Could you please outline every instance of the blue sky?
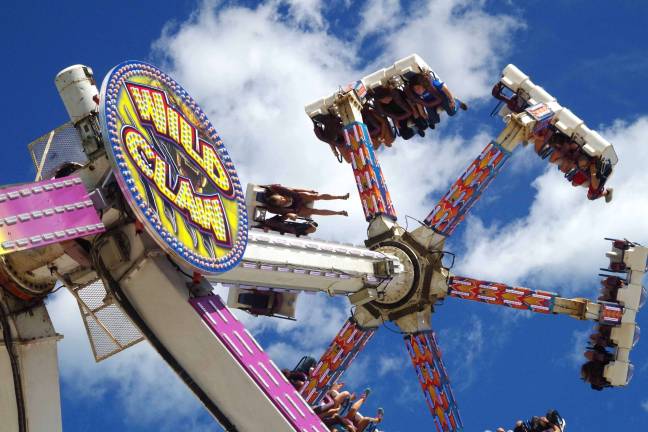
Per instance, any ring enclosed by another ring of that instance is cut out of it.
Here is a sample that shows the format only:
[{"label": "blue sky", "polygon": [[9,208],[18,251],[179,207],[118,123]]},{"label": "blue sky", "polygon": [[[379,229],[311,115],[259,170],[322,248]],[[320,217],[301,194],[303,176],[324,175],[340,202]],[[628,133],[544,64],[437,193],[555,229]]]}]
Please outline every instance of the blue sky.
[{"label": "blue sky", "polygon": [[[379,154],[402,224],[406,214],[422,219],[451,182],[501,127],[499,119],[488,117],[493,105],[488,92],[506,63],[514,63],[616,145],[621,161],[611,182],[616,194],[613,204],[591,203],[527,150],[521,148],[447,246],[458,254],[457,273],[559,292],[572,296],[596,297],[598,267],[605,265],[606,236],[619,236],[648,244],[647,199],[645,194],[648,126],[645,80],[648,76],[647,5],[632,1],[598,1],[512,2],[448,0],[418,2],[387,0],[360,2],[337,0],[327,7],[316,0],[274,1],[259,7],[253,2],[202,2],[178,0],[114,5],[82,2],[19,2],[2,6],[0,19],[5,105],[1,106],[4,153],[12,159],[0,178],[2,184],[31,180],[34,172],[25,144],[68,119],[53,84],[54,74],[72,63],[91,65],[99,82],[110,68],[124,59],[140,59],[163,65],[194,95],[221,132],[244,182],[276,182],[343,191],[354,191],[348,167],[339,166],[311,135],[302,105],[376,68],[416,50],[472,107],[424,139],[396,143],[394,148]],[[584,340],[593,325],[564,317],[530,316],[501,308],[449,299],[432,316],[467,431],[483,431],[556,408],[569,420],[569,431],[642,430],[648,423],[648,343],[641,342],[631,355],[638,369],[630,386],[596,393],[578,379]],[[62,294],[50,302],[56,328],[67,336],[60,346],[64,429],[72,431],[220,430],[147,346],[138,346],[95,366],[72,302]],[[385,431],[434,430],[400,336],[382,328],[344,380],[358,389],[374,388],[366,410],[385,407]],[[319,355],[346,316],[347,304],[320,296],[303,299],[297,325],[244,319],[281,366],[292,366],[303,352]],[[321,237],[361,242],[364,227],[357,201],[350,201],[350,219],[322,221]],[[648,327],[646,311],[637,320]]]}]

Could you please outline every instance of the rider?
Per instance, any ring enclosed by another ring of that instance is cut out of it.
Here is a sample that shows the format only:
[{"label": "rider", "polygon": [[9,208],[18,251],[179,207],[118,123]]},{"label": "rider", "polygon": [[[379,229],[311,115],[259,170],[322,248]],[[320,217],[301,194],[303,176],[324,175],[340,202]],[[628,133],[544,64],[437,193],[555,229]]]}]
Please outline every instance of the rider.
[{"label": "rider", "polygon": [[608,203],[612,200],[613,189],[609,188],[605,189],[605,183],[612,171],[612,167],[609,161],[605,161],[600,158],[590,160],[589,169],[591,178],[588,191],[588,199],[593,200],[603,197],[605,198],[605,202]]},{"label": "rider", "polygon": [[407,102],[404,92],[398,89],[394,89],[382,86],[373,89],[374,107],[380,114],[391,118],[394,123],[397,127],[399,134],[403,139],[408,140],[414,135],[414,131],[408,126],[408,122],[415,114],[414,110],[411,105]]},{"label": "rider", "polygon": [[429,73],[417,74],[412,77],[405,88],[405,93],[411,103],[422,110],[430,127],[433,128],[440,120],[437,110],[438,107],[443,108],[449,116],[453,116],[457,113],[458,109],[467,110],[467,105],[453,96],[447,85],[432,73],[428,72]]},{"label": "rider", "polygon": [[315,221],[307,219],[301,223],[285,221],[283,217],[279,215],[276,215],[269,219],[267,219],[260,223],[260,227],[265,231],[272,230],[276,231],[282,234],[289,233],[299,237],[314,233],[316,230],[318,225]]},{"label": "rider", "polygon": [[426,120],[430,128],[434,129],[436,124],[440,123],[440,118],[437,109],[442,105],[443,101],[437,90],[431,85],[431,81],[427,75],[419,74],[415,74],[409,81],[404,90],[408,99],[418,111],[420,116]]},{"label": "rider", "polygon": [[376,418],[366,417],[359,413],[359,410],[366,400],[370,392],[370,389],[365,389],[361,396],[355,401],[348,412],[344,415],[334,414],[333,416],[323,419],[323,422],[330,428],[331,432],[363,432],[371,425],[375,425],[381,422],[385,412],[380,408],[378,409]]},{"label": "rider", "polygon": [[611,386],[603,376],[605,365],[604,363],[597,361],[589,361],[583,365],[581,369],[581,378],[586,382],[590,383],[592,389],[600,391],[604,388]]},{"label": "rider", "polygon": [[262,186],[266,189],[265,203],[269,212],[281,215],[283,219],[309,218],[314,215],[339,215],[348,216],[348,212],[313,208],[313,203],[317,200],[333,200],[340,199],[345,200],[349,198],[349,193],[340,196],[325,194],[320,194],[316,191],[312,190],[288,188],[278,184]]},{"label": "rider", "polygon": [[459,108],[465,111],[469,108],[465,103],[454,97],[450,90],[444,82],[434,75],[431,75],[431,81],[432,87],[437,91],[442,101],[441,105],[446,112],[450,116],[454,116],[457,112]]},{"label": "rider", "polygon": [[[513,432],[564,432],[566,422],[556,410],[549,410],[546,415],[541,417],[535,416],[530,419],[527,423],[520,420],[517,421]],[[504,431],[504,428],[498,428],[497,431]]]},{"label": "rider", "polygon": [[346,143],[344,135],[344,127],[339,117],[332,114],[318,114],[312,118],[314,126],[314,132],[318,139],[329,144],[333,152],[341,163],[342,159],[351,164],[352,158],[351,153]]},{"label": "rider", "polygon": [[499,82],[492,88],[492,96],[501,101],[505,103],[510,111],[514,113],[519,113],[523,111],[528,105],[517,93],[513,93],[512,96],[508,96],[504,93],[507,88],[503,83]]},{"label": "rider", "polygon": [[393,130],[387,118],[377,112],[374,108],[367,104],[365,104],[361,111],[363,122],[366,124],[372,141],[373,147],[376,151],[382,143],[387,147],[391,147],[395,137]]}]

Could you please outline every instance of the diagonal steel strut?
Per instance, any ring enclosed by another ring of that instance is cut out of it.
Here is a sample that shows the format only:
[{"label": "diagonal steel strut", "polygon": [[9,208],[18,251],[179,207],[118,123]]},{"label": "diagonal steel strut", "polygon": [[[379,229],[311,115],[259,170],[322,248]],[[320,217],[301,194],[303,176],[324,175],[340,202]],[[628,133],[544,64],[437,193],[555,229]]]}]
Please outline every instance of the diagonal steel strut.
[{"label": "diagonal steel strut", "polygon": [[350,317],[345,323],[315,367],[309,381],[301,392],[303,397],[311,406],[319,403],[329,390],[349,367],[368,342],[375,332],[375,329],[364,329],[357,324]]}]

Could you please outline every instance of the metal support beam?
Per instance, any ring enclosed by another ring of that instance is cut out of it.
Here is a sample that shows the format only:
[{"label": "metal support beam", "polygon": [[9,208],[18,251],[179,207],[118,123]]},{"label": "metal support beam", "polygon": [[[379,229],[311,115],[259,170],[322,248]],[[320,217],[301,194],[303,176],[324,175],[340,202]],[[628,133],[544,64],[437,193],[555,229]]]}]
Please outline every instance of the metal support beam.
[{"label": "metal support beam", "polygon": [[315,367],[310,379],[301,393],[309,404],[314,405],[318,404],[326,394],[333,384],[335,384],[345,371],[348,369],[359,353],[365,346],[374,333],[376,329],[364,329],[359,326],[350,318],[344,325],[332,342]]},{"label": "metal support beam", "polygon": [[345,295],[352,294],[364,288],[377,286],[383,278],[375,274],[374,264],[389,260],[399,272],[402,268],[398,258],[358,246],[329,242],[308,238],[300,238],[253,230],[249,232],[249,241],[242,263],[231,271],[209,278],[210,281],[247,288],[257,287],[267,289],[320,292],[324,292],[330,295]]},{"label": "metal support beam", "polygon": [[426,331],[406,336],[404,340],[425,397],[428,407],[434,418],[436,429],[440,432],[458,432],[463,430],[463,425],[445,367],[441,358],[441,352],[436,341],[434,332]]}]

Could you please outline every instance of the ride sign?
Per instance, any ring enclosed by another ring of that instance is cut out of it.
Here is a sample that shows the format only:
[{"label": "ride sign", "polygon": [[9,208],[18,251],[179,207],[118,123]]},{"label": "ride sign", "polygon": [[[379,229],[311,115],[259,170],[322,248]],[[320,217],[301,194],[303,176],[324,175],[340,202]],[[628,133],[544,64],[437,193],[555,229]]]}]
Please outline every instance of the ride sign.
[{"label": "ride sign", "polygon": [[247,241],[247,216],[243,193],[234,165],[216,131],[198,105],[176,81],[154,66],[136,61],[129,61],[116,66],[104,79],[101,92],[100,116],[109,154],[115,166],[115,173],[124,196],[140,221],[161,246],[194,270],[202,273],[213,274],[229,270],[241,260]]}]

